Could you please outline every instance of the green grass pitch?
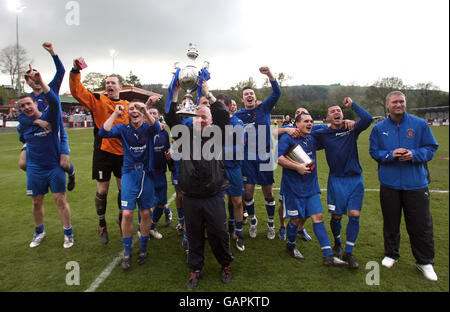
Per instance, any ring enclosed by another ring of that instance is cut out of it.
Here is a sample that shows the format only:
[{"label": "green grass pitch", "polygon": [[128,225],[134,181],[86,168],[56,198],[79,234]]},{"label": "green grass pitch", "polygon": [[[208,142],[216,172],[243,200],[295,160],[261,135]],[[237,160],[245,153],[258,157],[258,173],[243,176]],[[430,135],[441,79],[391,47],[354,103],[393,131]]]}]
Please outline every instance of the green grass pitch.
[{"label": "green grass pitch", "polygon": [[[181,246],[181,237],[177,236],[175,228],[177,215],[174,201],[170,205],[174,215],[174,221],[167,229],[160,224],[158,228],[164,237],[160,240],[151,239],[148,246],[149,258],[143,266],[136,265],[137,246],[133,248],[134,257],[131,269],[124,273],[119,265],[111,265],[123,249],[116,220],[118,210],[116,200],[118,190],[113,180],[108,198],[107,218],[110,241],[108,245],[102,245],[97,238],[98,221],[94,206],[96,183],[91,178],[93,131],[89,129],[69,129],[71,159],[75,166],[77,183],[74,191],[66,193],[71,207],[75,241],[74,247],[66,250],[62,248],[62,227],[58,217],[56,207],[50,194],[45,198],[45,223],[47,236],[39,248],[28,248],[34,229],[31,213],[31,199],[25,195],[26,175],[16,166],[21,146],[14,131],[0,132],[0,190],[1,206],[0,229],[0,292],[79,292],[87,290],[110,264],[113,271],[97,286],[96,291],[107,292],[185,292],[189,271],[186,265],[186,255]],[[353,271],[344,268],[327,268],[322,265],[319,245],[313,234],[311,222],[306,221],[306,228],[313,238],[312,242],[297,241],[298,247],[307,259],[303,261],[297,261],[289,257],[285,250],[285,243],[277,238],[271,242],[266,238],[267,228],[267,216],[261,191],[257,190],[255,196],[256,214],[258,218],[258,237],[252,240],[248,235],[248,225],[244,225],[245,252],[239,252],[232,241],[231,247],[234,255],[232,283],[225,285],[220,282],[220,266],[206,245],[204,275],[196,290],[210,292],[428,292],[449,292],[449,193],[431,193],[431,207],[434,223],[435,255],[435,269],[439,277],[439,282],[428,282],[416,268],[404,222],[402,221],[401,259],[393,269],[386,269],[380,265],[383,254],[382,219],[377,191],[366,191],[362,213],[360,232],[354,252],[360,264],[359,270]],[[448,127],[432,127],[433,132],[440,146],[434,158],[429,164],[432,182],[429,189],[447,191],[449,187],[449,136]],[[377,165],[368,154],[370,128],[359,137],[359,153],[366,189],[378,189]],[[326,188],[328,169],[323,152],[318,152],[319,183],[321,188]],[[67,285],[66,277],[72,270],[65,265],[71,261],[76,261],[79,266],[79,285]],[[366,278],[373,268],[365,268],[371,260],[379,264],[379,285],[367,285]],[[282,168],[278,167],[275,173],[275,188],[279,188]],[[330,238],[329,222],[330,215],[325,210],[324,219]],[[168,199],[175,192],[169,181]],[[326,193],[322,192],[322,204],[326,207]],[[343,239],[345,239],[346,216],[343,222]],[[275,222],[277,231],[279,226],[278,213]],[[278,201],[278,190],[274,196]]]}]

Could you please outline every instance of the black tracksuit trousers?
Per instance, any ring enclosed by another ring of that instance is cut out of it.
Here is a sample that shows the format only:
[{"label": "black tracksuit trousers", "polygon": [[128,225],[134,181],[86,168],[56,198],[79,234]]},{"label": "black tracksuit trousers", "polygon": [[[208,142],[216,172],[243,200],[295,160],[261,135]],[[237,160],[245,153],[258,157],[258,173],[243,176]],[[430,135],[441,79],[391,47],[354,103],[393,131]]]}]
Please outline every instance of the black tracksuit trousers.
[{"label": "black tracksuit trousers", "polygon": [[383,230],[385,251],[384,255],[397,260],[401,256],[399,255],[400,239],[400,226],[403,207],[406,228],[409,235],[412,252],[416,260],[417,264],[433,264],[434,254],[433,223],[430,208],[430,197],[428,188],[407,191],[392,189],[382,185],[380,187],[380,201],[383,217]]},{"label": "black tracksuit trousers", "polygon": [[187,265],[192,271],[201,270],[204,265],[205,229],[206,227],[207,237],[213,253],[219,263],[223,266],[229,265],[233,260],[233,256],[230,247],[230,238],[226,228],[227,222],[225,203],[222,193],[220,193],[215,196],[206,198],[196,198],[183,195],[183,204],[186,228],[189,245],[188,261]]}]

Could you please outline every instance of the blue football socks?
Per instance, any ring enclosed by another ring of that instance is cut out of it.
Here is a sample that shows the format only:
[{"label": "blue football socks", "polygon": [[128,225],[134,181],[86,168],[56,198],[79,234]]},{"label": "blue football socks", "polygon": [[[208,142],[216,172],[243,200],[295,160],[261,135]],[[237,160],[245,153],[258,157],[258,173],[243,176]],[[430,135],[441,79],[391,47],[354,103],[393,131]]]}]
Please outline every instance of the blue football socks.
[{"label": "blue football socks", "polygon": [[341,244],[342,242],[341,238],[340,237],[342,225],[341,224],[341,218],[337,219],[338,218],[331,217],[330,223],[330,227],[334,237],[336,245],[337,244]]},{"label": "blue football socks", "polygon": [[276,205],[274,198],[273,197],[271,198],[265,198],[265,205],[268,217],[268,226],[270,227],[274,227],[274,217]]},{"label": "blue football socks", "polygon": [[128,255],[131,254],[132,246],[132,242],[133,238],[132,236],[130,237],[124,237],[123,236],[122,241],[124,245],[124,255]]},{"label": "blue football socks", "polygon": [[346,243],[345,252],[348,253],[352,253],[357,237],[359,233],[360,225],[359,221],[360,217],[358,216],[348,216],[349,220],[347,225],[346,234]]},{"label": "blue football socks", "polygon": [[329,239],[327,233],[326,229],[323,222],[319,222],[321,223],[313,223],[313,230],[319,242],[323,255],[324,258],[330,255],[332,255],[332,251]]},{"label": "blue football socks", "polygon": [[41,225],[36,227],[35,228],[35,232],[36,234],[40,234],[44,232],[45,226],[44,228],[44,224]]},{"label": "blue football socks", "polygon": [[294,225],[292,222],[288,222],[286,228],[287,242],[287,246],[291,247],[295,247],[296,243],[297,234],[298,230],[298,226]]}]

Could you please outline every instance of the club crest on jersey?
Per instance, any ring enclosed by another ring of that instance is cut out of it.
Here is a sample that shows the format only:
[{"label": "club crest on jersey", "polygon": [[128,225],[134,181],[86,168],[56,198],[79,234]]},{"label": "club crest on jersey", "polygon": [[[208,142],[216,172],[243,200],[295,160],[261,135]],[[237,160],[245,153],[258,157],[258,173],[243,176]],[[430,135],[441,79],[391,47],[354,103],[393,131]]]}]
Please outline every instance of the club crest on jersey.
[{"label": "club crest on jersey", "polygon": [[415,133],[414,129],[408,129],[407,132],[407,137],[410,138],[414,138],[415,134]]}]

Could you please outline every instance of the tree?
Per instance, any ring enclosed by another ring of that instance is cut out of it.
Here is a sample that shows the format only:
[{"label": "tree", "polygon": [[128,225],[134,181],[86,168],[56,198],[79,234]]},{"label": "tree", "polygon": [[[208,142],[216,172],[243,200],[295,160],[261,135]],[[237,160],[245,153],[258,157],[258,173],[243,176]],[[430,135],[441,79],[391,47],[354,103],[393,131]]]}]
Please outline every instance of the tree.
[{"label": "tree", "polygon": [[[11,81],[11,85],[13,88],[17,88],[17,76],[22,80],[23,75],[28,69],[29,64],[32,64],[32,60],[27,55],[26,49],[20,46],[17,53],[17,45],[11,45],[4,48],[0,51],[0,70],[2,73],[9,74]],[[19,68],[17,68],[17,57],[19,61]]]},{"label": "tree", "polygon": [[139,78],[134,74],[133,74],[131,70],[125,80],[128,85],[135,87],[142,88],[142,85]]},{"label": "tree", "polygon": [[415,92],[414,92],[417,102],[417,106],[420,107],[430,107],[435,105],[431,104],[434,102],[434,98],[438,95],[439,95],[439,88],[432,83],[430,82],[426,82],[428,83],[419,83],[415,85]]},{"label": "tree", "polygon": [[387,94],[394,90],[398,90],[404,92],[407,87],[400,78],[396,77],[388,77],[386,78],[382,78],[378,80],[366,90],[365,95],[368,106],[377,106],[378,108],[382,107],[385,116],[387,116],[386,99]]},{"label": "tree", "polygon": [[[275,77],[280,87],[281,88],[287,86],[287,82],[292,79],[292,77],[282,72],[278,73],[274,73],[274,77]],[[265,78],[263,85],[264,88],[269,88],[271,85],[268,78]]]},{"label": "tree", "polygon": [[242,90],[244,87],[248,87],[252,88],[255,92],[255,93],[258,98],[257,87],[256,83],[253,78],[253,77],[250,76],[247,80],[236,83],[235,85],[230,88],[231,90],[231,97],[235,99],[241,99],[242,97]]},{"label": "tree", "polygon": [[102,83],[104,88],[104,86],[103,82],[107,79],[105,78],[108,76],[98,72],[90,72],[90,73],[86,75],[85,79],[83,80],[83,84],[89,91],[93,91],[102,89]]}]

